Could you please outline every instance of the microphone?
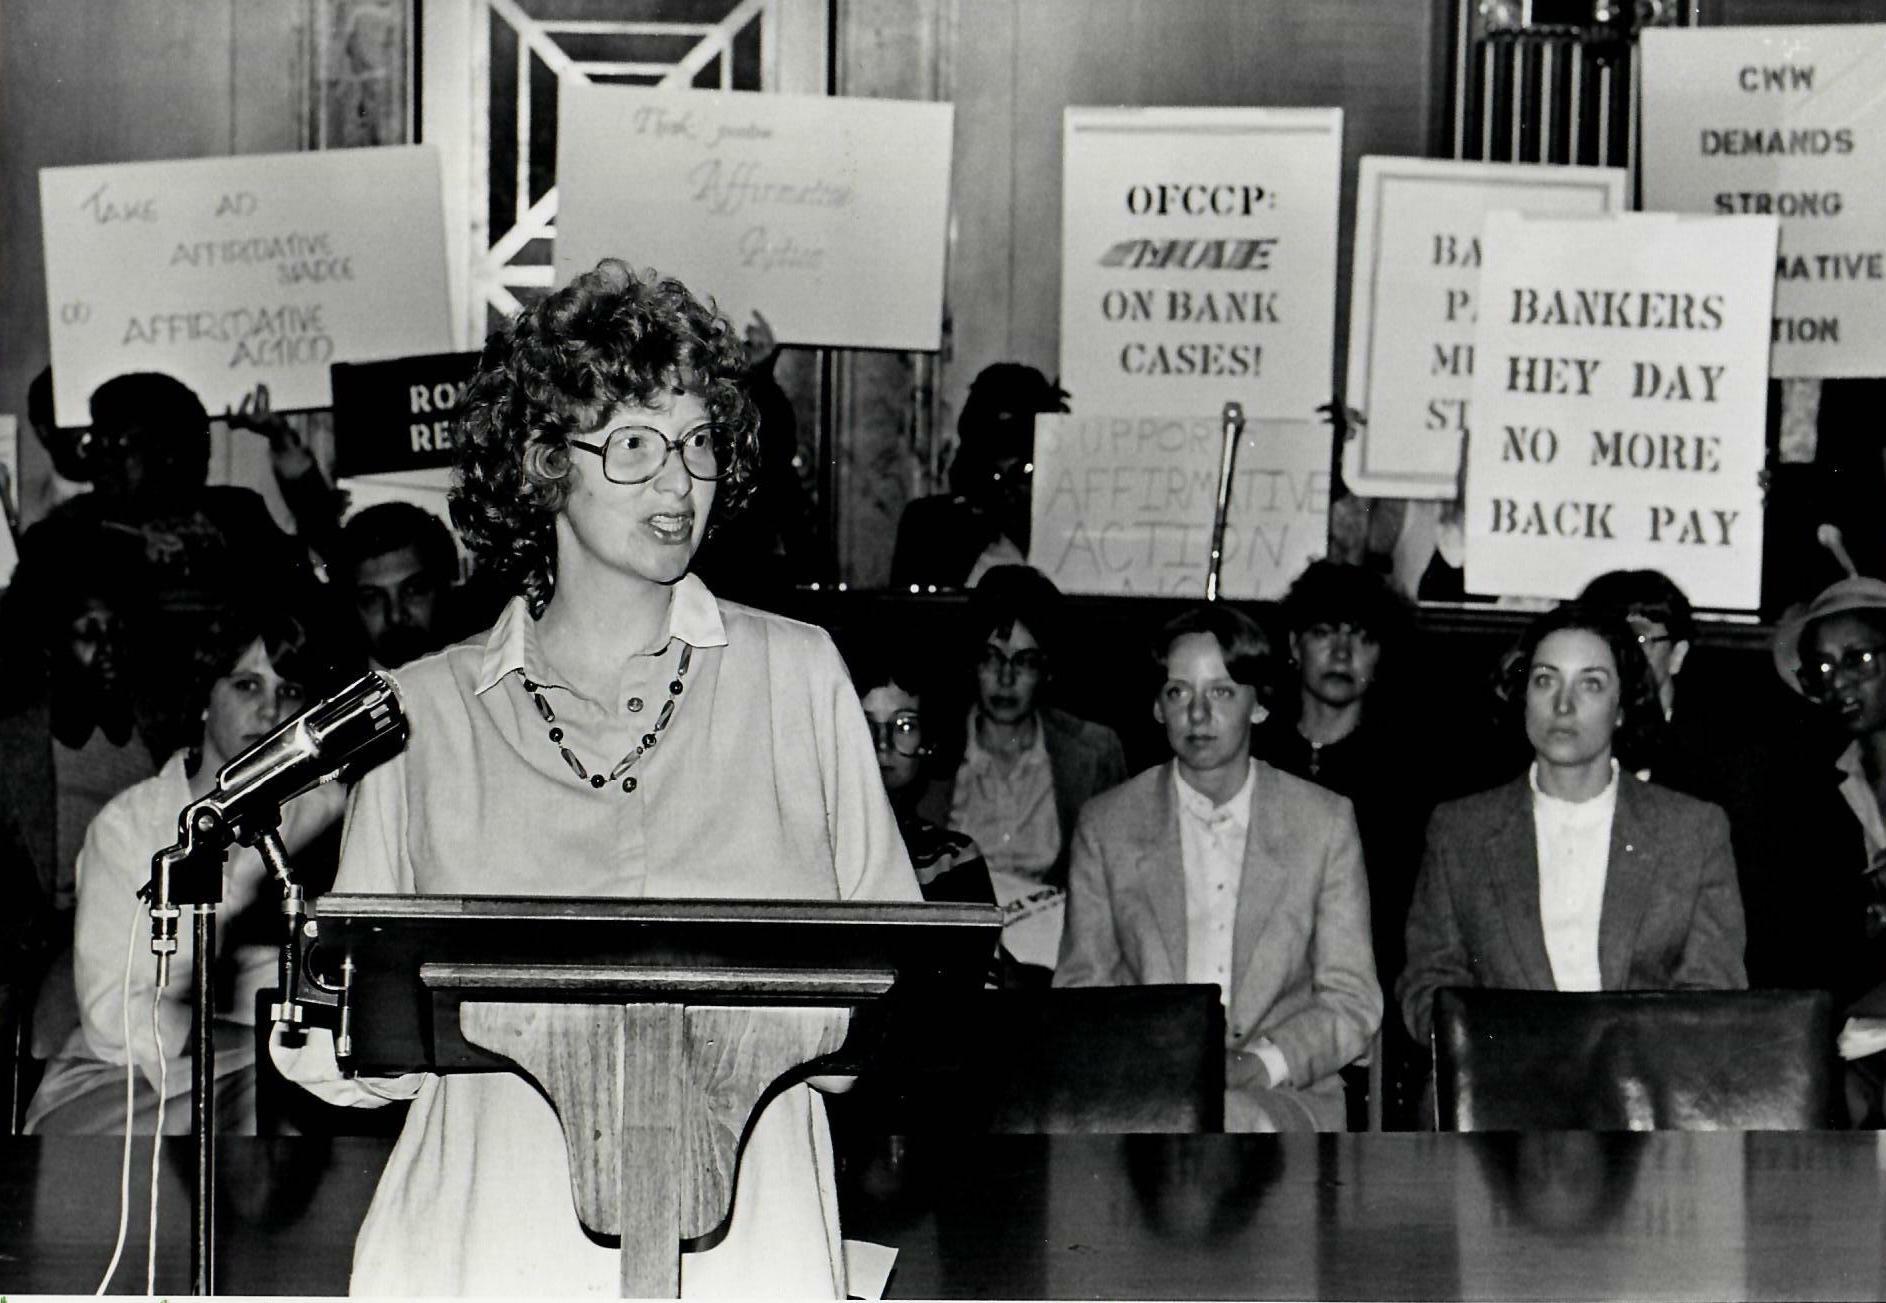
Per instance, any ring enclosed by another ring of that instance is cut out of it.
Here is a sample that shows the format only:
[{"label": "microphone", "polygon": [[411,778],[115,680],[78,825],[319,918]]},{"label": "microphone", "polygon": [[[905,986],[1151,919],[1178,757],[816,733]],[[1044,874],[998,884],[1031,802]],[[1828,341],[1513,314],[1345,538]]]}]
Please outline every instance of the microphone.
[{"label": "microphone", "polygon": [[1221,454],[1205,589],[1205,601],[1212,602],[1218,600],[1223,559],[1223,553],[1237,446],[1245,424],[1242,406],[1238,401],[1229,401],[1223,406]]},{"label": "microphone", "polygon": [[409,732],[394,682],[377,672],[367,674],[289,720],[258,743],[222,766],[211,791],[179,812],[179,842],[153,855],[151,880],[144,890],[150,900],[153,923],[152,950],[163,960],[176,951],[177,904],[214,904],[220,897],[221,858],[232,842],[250,846],[276,832],[283,804],[345,773],[360,773],[399,751]]}]

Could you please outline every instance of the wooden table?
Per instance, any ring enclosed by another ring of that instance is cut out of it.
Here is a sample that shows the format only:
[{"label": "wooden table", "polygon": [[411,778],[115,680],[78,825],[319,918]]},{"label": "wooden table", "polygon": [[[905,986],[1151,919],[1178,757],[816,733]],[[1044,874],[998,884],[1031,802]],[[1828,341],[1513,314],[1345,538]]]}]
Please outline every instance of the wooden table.
[{"label": "wooden table", "polygon": [[[892,1296],[950,1298],[1364,1298],[1886,1299],[1886,1142],[1878,1133],[1624,1134],[1107,1137],[867,1138],[846,1145],[845,1234],[899,1248]],[[222,1153],[221,1291],[246,1294],[344,1293],[352,1238],[388,1149],[386,1140],[230,1140]],[[0,1292],[89,1293],[108,1259],[114,1234],[119,1145],[112,1140],[0,1140]],[[166,1147],[158,1290],[188,1289],[188,1147],[178,1140]],[[133,1168],[134,1229],[113,1292],[142,1292],[145,1146]]]}]

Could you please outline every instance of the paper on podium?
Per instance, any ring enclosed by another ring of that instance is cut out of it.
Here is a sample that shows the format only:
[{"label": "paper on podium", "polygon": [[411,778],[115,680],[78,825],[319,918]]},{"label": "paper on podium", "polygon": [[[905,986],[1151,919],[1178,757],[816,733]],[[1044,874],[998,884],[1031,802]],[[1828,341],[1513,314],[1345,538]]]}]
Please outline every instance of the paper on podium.
[{"label": "paper on podium", "polygon": [[847,1279],[847,1294],[850,1299],[877,1300],[883,1297],[897,1254],[896,1248],[865,1241],[844,1239],[842,1243]]}]

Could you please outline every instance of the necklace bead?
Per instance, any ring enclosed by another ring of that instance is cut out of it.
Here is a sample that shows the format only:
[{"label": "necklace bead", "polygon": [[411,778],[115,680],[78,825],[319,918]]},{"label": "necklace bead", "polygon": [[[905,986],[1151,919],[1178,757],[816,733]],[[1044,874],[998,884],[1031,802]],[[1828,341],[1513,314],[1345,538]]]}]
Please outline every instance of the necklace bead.
[{"label": "necklace bead", "polygon": [[[599,772],[593,774],[564,742],[564,729],[555,726],[556,716],[540,685],[528,676],[519,675],[520,684],[545,722],[552,725],[547,732],[550,741],[558,746],[560,756],[578,780],[585,782],[595,791],[620,778],[622,792],[633,793],[639,786],[638,779],[628,772],[641,757],[656,746],[660,734],[668,727],[684,687],[684,680],[691,663],[692,648],[684,642],[675,667],[675,677],[669,685],[670,700],[665,702],[650,732],[605,775]],[[631,712],[639,710],[641,703],[638,697],[629,702]]]}]

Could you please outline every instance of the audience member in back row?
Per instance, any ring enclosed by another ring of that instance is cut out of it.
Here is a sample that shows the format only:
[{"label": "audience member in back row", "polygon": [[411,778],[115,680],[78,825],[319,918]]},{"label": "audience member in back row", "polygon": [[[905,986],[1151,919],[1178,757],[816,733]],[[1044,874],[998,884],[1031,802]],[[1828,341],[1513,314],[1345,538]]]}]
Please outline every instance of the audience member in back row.
[{"label": "audience member in back row", "polygon": [[94,490],[68,500],[28,531],[25,547],[42,546],[55,553],[81,546],[97,551],[149,605],[151,616],[139,666],[156,721],[161,755],[188,742],[195,721],[176,715],[179,692],[201,616],[230,593],[262,591],[306,567],[306,550],[276,527],[261,497],[249,489],[206,483],[210,452],[209,418],[198,396],[178,380],[159,373],[131,373],[104,382],[91,396],[90,466]]},{"label": "audience member in back row", "polygon": [[[1272,715],[1253,733],[1253,752],[1261,761],[1339,793],[1351,800],[1361,837],[1368,880],[1376,970],[1384,989],[1391,989],[1402,968],[1404,925],[1418,867],[1422,832],[1433,804],[1433,776],[1426,767],[1400,763],[1409,722],[1391,717],[1393,677],[1413,625],[1408,605],[1378,574],[1357,565],[1317,559],[1292,583],[1281,604],[1295,680]],[[1384,1118],[1389,1126],[1413,1125],[1425,1065],[1397,1022],[1385,1029]]]},{"label": "audience member in back row", "polygon": [[1844,911],[1849,941],[1858,944],[1859,906],[1841,910],[1829,900],[1831,866],[1848,851],[1839,834],[1851,829],[1823,767],[1799,764],[1808,740],[1780,692],[1769,709],[1759,685],[1709,679],[1710,661],[1695,655],[1696,625],[1687,595],[1660,570],[1611,570],[1588,583],[1580,603],[1613,609],[1628,622],[1645,657],[1665,726],[1619,752],[1620,763],[1639,777],[1722,807],[1727,814],[1748,927],[1746,962],[1751,986],[1813,988],[1829,985],[1828,960],[1839,951],[1852,958],[1853,946],[1836,946],[1839,923],[1818,916]]},{"label": "audience member in back row", "polygon": [[349,518],[341,530],[329,569],[331,582],[349,594],[374,665],[393,669],[452,642],[457,626],[454,609],[459,555],[448,526],[437,515],[413,503],[394,501],[368,506]]},{"label": "audience member in back row", "polygon": [[1830,989],[1846,1004],[1886,978],[1886,770],[1886,581],[1851,577],[1832,584],[1807,604],[1793,608],[1776,624],[1774,660],[1785,684],[1813,702],[1838,729],[1840,750],[1832,765],[1808,765],[1809,792],[1791,802],[1783,821],[1801,839],[1802,851],[1748,906],[1761,925],[1755,936],[1773,935],[1781,953],[1773,964],[1794,985]]},{"label": "audience member in back row", "polygon": [[990,570],[971,593],[964,627],[966,660],[974,666],[974,702],[962,734],[951,734],[939,756],[951,778],[930,785],[917,805],[925,817],[968,835],[982,848],[1005,919],[1003,944],[1018,963],[1008,976],[1020,985],[1046,985],[1054,965],[1063,915],[1070,834],[1082,804],[1126,777],[1124,750],[1115,732],[1045,704],[1061,652],[1060,594],[1051,581],[1031,567],[1005,566]]},{"label": "audience member in back row", "polygon": [[1532,622],[1511,665],[1506,704],[1518,715],[1535,756],[1528,775],[1490,791],[1439,806],[1432,819],[1407,925],[1407,961],[1396,992],[1407,1027],[1418,1043],[1428,1044],[1434,992],[1442,987],[1475,986],[1547,990],[1732,989],[1745,988],[1743,916],[1726,818],[1719,808],[1622,773],[1614,754],[1662,716],[1636,636],[1614,612],[1566,604]]},{"label": "audience member in back row", "polygon": [[949,471],[950,491],[909,502],[900,520],[892,560],[890,582],[893,587],[974,587],[990,567],[1024,563],[1030,542],[1035,415],[1068,411],[1068,394],[1033,367],[1007,361],[986,367],[973,381],[958,418],[958,446]]},{"label": "audience member in back row", "polygon": [[10,922],[0,946],[0,979],[23,1011],[37,999],[43,1012],[35,1015],[34,1057],[41,1060],[55,1050],[76,1020],[67,950],[75,901],[75,867],[88,825],[109,799],[156,770],[152,723],[131,685],[138,612],[121,572],[81,538],[68,547],[49,548],[45,534],[33,533],[0,607],[0,822],[0,878],[10,903]]},{"label": "audience member in back row", "polygon": [[1054,979],[1058,987],[1213,982],[1226,1003],[1226,1130],[1343,1130],[1347,1112],[1339,1070],[1363,1053],[1382,1016],[1383,1001],[1371,954],[1368,892],[1359,837],[1348,800],[1262,763],[1250,754],[1252,726],[1265,718],[1273,653],[1257,624],[1225,606],[1202,606],[1167,624],[1154,647],[1162,678],[1152,704],[1175,758],[1094,799],[1081,813],[1070,866],[1068,918]]},{"label": "audience member in back row", "polygon": [[[156,1131],[160,1096],[165,1104],[164,1133],[179,1134],[190,1130],[189,1057],[193,954],[180,950],[158,1004],[161,1047],[150,1010],[157,992],[145,910],[137,893],[150,879],[152,853],[176,841],[179,811],[211,790],[220,769],[291,716],[335,688],[356,668],[328,633],[340,624],[321,604],[326,596],[310,582],[289,608],[279,589],[247,600],[281,605],[244,605],[208,617],[195,650],[196,673],[186,694],[200,715],[199,739],[170,757],[157,774],[120,793],[94,818],[79,857],[73,968],[81,1021],[47,1069],[26,1116],[26,1130],[38,1134],[112,1134],[125,1127],[127,1062],[136,1066],[132,1130]],[[233,850],[224,870],[216,962],[230,977],[218,1010],[230,1023],[217,1037],[216,1061],[219,1125],[232,1132],[254,1132],[254,1004],[256,993],[276,977],[279,921],[252,946],[239,944],[245,929],[234,921],[252,906],[279,919],[278,889],[255,849]],[[345,792],[328,783],[286,806],[281,836],[291,857],[300,860],[318,836],[337,826]]]},{"label": "audience member in back row", "polygon": [[925,677],[911,656],[894,647],[851,647],[846,648],[848,664],[873,738],[879,770],[925,900],[990,904],[995,902],[988,867],[974,838],[926,819],[915,807],[926,765],[934,753],[924,721]]}]

